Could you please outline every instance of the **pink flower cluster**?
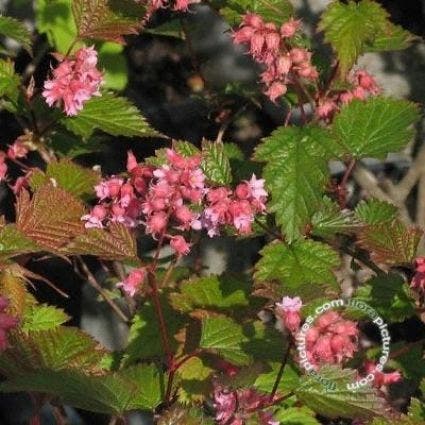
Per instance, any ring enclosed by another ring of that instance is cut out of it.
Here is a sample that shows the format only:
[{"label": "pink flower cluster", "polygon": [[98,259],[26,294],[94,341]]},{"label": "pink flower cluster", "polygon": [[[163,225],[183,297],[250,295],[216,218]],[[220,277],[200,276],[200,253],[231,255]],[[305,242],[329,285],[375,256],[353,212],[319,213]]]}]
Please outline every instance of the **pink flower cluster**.
[{"label": "pink flower cluster", "polygon": [[415,261],[415,275],[414,275],[410,285],[412,289],[416,290],[420,293],[425,293],[425,257],[418,257]]},{"label": "pink flower cluster", "polygon": [[140,288],[145,280],[147,276],[148,270],[144,267],[140,267],[142,268],[133,269],[128,275],[122,282],[118,282],[116,286],[123,289],[123,291],[129,295],[129,296],[133,297]]},{"label": "pink flower cluster", "polygon": [[327,122],[330,122],[337,111],[344,105],[350,103],[353,99],[365,100],[367,97],[379,94],[380,90],[374,78],[364,70],[357,70],[349,77],[349,81],[352,85],[352,89],[334,93],[327,97],[319,101],[315,112],[318,118],[322,119]]},{"label": "pink flower cluster", "polygon": [[374,375],[373,385],[377,388],[380,388],[400,381],[402,377],[399,371],[387,373],[382,372],[376,369],[376,365],[371,361],[366,361],[364,367],[366,376],[371,373]]},{"label": "pink flower cluster", "polygon": [[298,297],[293,298],[285,296],[280,303],[276,303],[275,313],[278,323],[280,329],[285,328],[289,330],[293,335],[298,331],[300,326],[301,320],[300,310],[302,306],[302,300]]},{"label": "pink flower cluster", "polygon": [[12,316],[5,312],[5,311],[9,305],[9,301],[4,297],[0,297],[0,351],[3,351],[9,347],[7,336],[8,331],[16,327],[18,323],[18,319]]},{"label": "pink flower cluster", "polygon": [[265,71],[261,75],[261,80],[265,85],[265,89],[264,93],[273,101],[286,93],[288,84],[294,83],[294,79],[301,78],[308,80],[316,80],[318,77],[317,69],[311,64],[311,53],[305,49],[296,47],[291,47],[291,39],[296,33],[300,26],[300,21],[292,19],[285,23],[278,29],[274,23],[265,23],[259,15],[253,14],[246,14],[243,19],[239,29],[233,33],[233,39],[235,44],[249,44],[249,52],[255,60],[266,67]]},{"label": "pink flower cluster", "polygon": [[[233,191],[226,187],[207,188],[205,176],[201,168],[201,155],[184,157],[171,149],[167,149],[166,154],[167,164],[157,168],[148,165],[138,164],[134,155],[129,151],[127,162],[128,178],[113,176],[104,180],[95,187],[98,203],[90,212],[82,217],[86,228],[102,228],[112,222],[121,223],[128,227],[144,226],[146,233],[162,242],[167,241],[177,256],[187,255],[190,251],[191,245],[182,235],[173,233],[205,229],[211,237],[218,234],[221,226],[233,226],[238,234],[246,234],[252,232],[252,225],[256,214],[265,213],[267,196],[264,186],[264,180],[257,179],[254,174],[250,180],[240,183]],[[137,287],[132,279],[121,284],[125,288]]]},{"label": "pink flower cluster", "polygon": [[96,68],[98,59],[96,50],[92,47],[79,49],[73,58],[64,58],[57,67],[52,71],[53,77],[45,81],[43,95],[48,105],[52,107],[53,105],[62,106],[65,112],[69,116],[73,116],[83,109],[84,103],[94,96],[100,96],[99,90],[103,80],[102,73]]},{"label": "pink flower cluster", "polygon": [[355,322],[343,319],[340,314],[334,311],[328,311],[317,319],[314,325],[308,331],[306,335],[306,348],[308,360],[312,365],[318,366],[322,364],[338,364],[352,357],[358,348],[358,337],[359,331]]},{"label": "pink flower cluster", "polygon": [[[269,397],[259,393],[253,389],[239,389],[234,391],[230,391],[219,386],[216,386],[213,396],[214,398],[214,407],[216,411],[215,419],[219,425],[245,425],[249,419],[256,415],[255,411],[259,410],[269,402]],[[272,414],[266,411],[259,411],[257,417],[260,425],[279,425],[279,421],[274,420]]]},{"label": "pink flower cluster", "polygon": [[[18,137],[14,143],[10,146],[6,152],[0,150],[0,181],[4,181],[8,180],[8,166],[7,161],[14,162],[20,166],[25,167],[19,160],[26,158],[28,153],[28,149],[25,145],[21,140],[21,137]],[[18,177],[13,185],[9,185],[11,189],[15,194],[19,192],[22,187],[28,186],[28,180],[27,175]]]}]

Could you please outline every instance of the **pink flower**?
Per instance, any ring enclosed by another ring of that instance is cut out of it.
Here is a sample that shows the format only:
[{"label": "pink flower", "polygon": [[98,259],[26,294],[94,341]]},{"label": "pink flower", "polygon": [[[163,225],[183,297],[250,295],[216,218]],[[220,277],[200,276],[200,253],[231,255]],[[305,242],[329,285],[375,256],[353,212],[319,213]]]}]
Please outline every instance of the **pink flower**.
[{"label": "pink flower", "polygon": [[300,48],[292,48],[289,53],[291,59],[294,64],[300,64],[309,61],[311,57],[311,53],[304,49]]},{"label": "pink flower", "polygon": [[7,175],[8,167],[6,163],[1,161],[0,162],[0,181],[5,180]]},{"label": "pink flower", "polygon": [[418,291],[418,292],[423,293],[425,292],[425,257],[417,257],[415,261],[415,269],[416,273],[414,275],[410,284],[411,288]]},{"label": "pink flower", "polygon": [[401,372],[397,371],[389,373],[385,373],[377,370],[375,364],[371,361],[366,361],[364,366],[366,375],[372,373],[374,376],[373,387],[380,388],[400,381],[402,378]]},{"label": "pink flower", "polygon": [[281,26],[280,33],[282,37],[287,38],[293,37],[298,29],[299,29],[301,22],[300,20],[290,19],[289,21],[285,23]]},{"label": "pink flower", "polygon": [[69,116],[75,115],[82,110],[84,105],[91,97],[100,95],[99,89],[103,81],[102,74],[96,69],[97,61],[97,53],[92,46],[88,48],[83,48],[77,51],[73,59],[65,58],[52,73],[53,77],[45,81],[44,86],[44,90],[42,94],[45,98],[48,105],[52,107],[53,105],[62,106],[66,114]]},{"label": "pink flower", "polygon": [[274,101],[281,96],[283,96],[287,91],[287,86],[279,81],[274,81],[268,88],[264,93],[265,95],[269,97],[272,102],[276,102]]},{"label": "pink flower", "polygon": [[231,418],[235,411],[237,403],[236,398],[234,393],[219,389],[214,390],[214,407],[216,411],[215,420],[220,424],[227,424]]},{"label": "pink flower", "polygon": [[283,326],[287,329],[293,334],[297,332],[299,328],[301,321],[301,317],[299,312],[302,306],[302,302],[300,298],[296,297],[293,298],[285,296],[280,303],[276,303],[276,313],[277,319],[281,321]]},{"label": "pink flower", "polygon": [[102,222],[106,218],[107,214],[107,211],[105,207],[101,205],[96,205],[89,214],[83,215],[81,219],[81,220],[86,221],[85,226],[87,228],[102,228],[103,226]]},{"label": "pink flower", "polygon": [[190,244],[185,240],[183,236],[177,235],[179,236],[173,236],[170,241],[170,245],[173,250],[175,251],[178,256],[183,256],[187,255],[190,251],[191,244]]},{"label": "pink flower", "polygon": [[154,213],[148,218],[146,225],[146,232],[155,235],[157,235],[165,231],[166,227],[168,223],[168,219],[167,214],[163,211],[159,211]]},{"label": "pink flower", "polygon": [[25,188],[29,187],[29,185],[28,176],[21,176],[16,179],[15,184],[10,186],[11,189],[16,196],[23,188]]},{"label": "pink flower", "polygon": [[116,286],[123,289],[129,296],[133,297],[140,288],[147,276],[147,269],[143,267],[132,270],[126,278],[122,282],[118,282]]},{"label": "pink flower", "polygon": [[15,141],[9,148],[7,152],[7,157],[12,160],[26,157],[28,153],[28,150],[23,143],[19,141]]},{"label": "pink flower", "polygon": [[127,165],[126,167],[128,172],[131,173],[137,166],[138,168],[138,163],[136,158],[132,151],[130,149],[127,153]]}]

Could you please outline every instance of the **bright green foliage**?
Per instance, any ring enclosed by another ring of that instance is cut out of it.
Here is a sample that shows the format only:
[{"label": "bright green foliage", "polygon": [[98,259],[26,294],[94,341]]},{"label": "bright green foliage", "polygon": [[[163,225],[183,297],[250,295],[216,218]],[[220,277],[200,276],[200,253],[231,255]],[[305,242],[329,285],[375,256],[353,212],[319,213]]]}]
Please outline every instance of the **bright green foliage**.
[{"label": "bright green foliage", "polygon": [[49,42],[58,51],[65,54],[71,46],[77,35],[77,30],[71,11],[71,0],[57,0],[53,1],[49,0],[38,0],[35,2],[36,22],[36,26],[39,32],[46,34]]},{"label": "bright green foliage", "polygon": [[85,255],[89,254],[94,255],[105,260],[137,260],[137,249],[135,237],[127,227],[120,223],[111,223],[107,230],[98,228],[86,229],[84,233],[75,238],[71,243],[64,248],[65,252],[70,254]]},{"label": "bright green foliage", "polygon": [[121,0],[120,2],[104,0],[74,0],[72,3],[72,12],[78,29],[78,33],[81,38],[96,39],[122,43],[124,44],[124,35],[137,34],[140,26],[141,18],[144,16],[145,8],[136,4],[130,0]]},{"label": "bright green foliage", "polygon": [[333,135],[342,146],[346,154],[358,159],[368,157],[384,158],[388,153],[398,151],[405,146],[412,139],[414,130],[412,126],[419,118],[418,108],[412,103],[407,101],[381,97],[373,97],[365,101],[356,100],[345,106],[335,118],[332,128]]},{"label": "bright green foliage", "polygon": [[401,276],[396,274],[389,274],[387,275],[377,276],[371,279],[363,285],[358,288],[355,294],[355,298],[363,301],[372,307],[384,318],[389,321],[399,322],[414,315],[415,311],[413,305],[413,301],[409,296],[406,284]]},{"label": "bright green foliage", "polygon": [[31,51],[31,36],[30,32],[23,23],[13,18],[5,16],[0,16],[0,35],[8,37],[13,39],[20,43],[26,50]]},{"label": "bright green foliage", "polygon": [[24,234],[17,229],[15,224],[9,224],[4,226],[0,230],[0,259],[4,259],[8,258],[25,253],[34,252],[40,251],[35,243],[31,239],[27,238]]},{"label": "bright green foliage", "polygon": [[425,404],[416,398],[412,398],[410,404],[408,414],[411,418],[419,420],[425,421]]},{"label": "bright green foliage", "polygon": [[0,97],[5,96],[11,100],[16,102],[19,93],[18,91],[20,83],[20,77],[15,73],[14,66],[13,62],[6,60],[0,60]]},{"label": "bright green foliage", "polygon": [[280,421],[280,425],[320,425],[320,422],[316,419],[312,410],[304,406],[302,407],[292,407],[285,409],[284,408],[280,409],[273,415],[276,420]]},{"label": "bright green foliage", "polygon": [[330,43],[338,56],[340,71],[342,75],[346,74],[356,62],[359,55],[368,51],[391,50],[397,50],[407,48],[413,38],[411,34],[400,27],[391,24],[388,20],[388,14],[377,2],[370,0],[363,0],[356,2],[349,0],[346,4],[336,1],[331,3],[321,18],[319,29],[324,31],[326,41]]},{"label": "bright green foliage", "polygon": [[230,184],[232,179],[229,159],[226,154],[222,143],[203,141],[202,146],[202,154],[203,160],[201,165],[207,180],[213,184],[222,185]]},{"label": "bright green foliage", "polygon": [[[248,12],[252,12],[261,16],[265,22],[273,22],[279,25],[288,20],[294,14],[294,9],[290,1],[286,0],[243,0],[241,1],[231,0],[226,2],[224,8],[220,2],[217,2],[217,6],[220,10],[220,13],[231,26],[239,24],[242,18],[242,16]],[[215,2],[212,3],[215,7]]]},{"label": "bright green foliage", "polygon": [[100,376],[92,376],[85,374],[78,370],[41,370],[35,373],[30,373],[5,382],[0,385],[0,390],[4,392],[27,391],[44,393],[54,397],[59,397],[63,403],[95,412],[110,414],[119,414],[136,409],[150,410],[156,407],[161,399],[161,390],[162,386],[160,374],[156,367],[149,365],[141,365],[129,369]]},{"label": "bright green foliage", "polygon": [[62,310],[46,304],[39,305],[35,304],[30,307],[25,313],[23,320],[22,329],[24,332],[41,331],[57,328],[60,325],[68,321],[70,317]]},{"label": "bright green foliage", "polygon": [[232,310],[236,311],[249,305],[248,295],[251,287],[243,280],[236,277],[223,275],[223,276],[210,275],[204,277],[196,278],[183,282],[180,286],[180,293],[171,293],[170,297],[173,307],[180,311],[189,313],[195,309],[220,310]]},{"label": "bright green foliage", "polygon": [[98,51],[99,59],[99,68],[105,70],[104,75],[104,86],[106,89],[117,90],[124,90],[128,81],[128,71],[127,62],[123,52],[124,48],[123,46],[117,43],[110,42],[106,42],[101,44]]},{"label": "bright green foliage", "polygon": [[238,365],[248,364],[252,358],[242,350],[242,344],[247,343],[248,339],[244,334],[242,327],[230,318],[223,316],[214,316],[212,317],[206,317],[202,322],[202,331],[200,343],[200,347],[218,354],[218,355],[231,362]]},{"label": "bright green foliage", "polygon": [[315,213],[312,218],[312,232],[315,236],[319,236],[325,238],[333,237],[337,234],[346,234],[352,233],[361,225],[359,221],[354,218],[351,212],[341,210],[335,202],[326,197],[325,196],[320,210]]},{"label": "bright green foliage", "polygon": [[271,194],[271,200],[269,204],[269,210],[275,213],[277,223],[282,226],[282,230],[288,242],[298,239],[304,234],[313,214],[320,208],[325,187],[329,179],[327,163],[334,155],[332,151],[336,148],[327,131],[319,127],[313,126],[306,126],[301,128],[293,127],[281,127],[276,130],[259,145],[255,153],[255,159],[266,163],[263,174],[268,189]]},{"label": "bright green foliage", "polygon": [[380,415],[384,413],[384,405],[383,400],[378,397],[370,386],[364,386],[359,388],[354,391],[347,388],[347,384],[354,383],[357,378],[357,371],[349,369],[341,369],[336,366],[325,366],[320,369],[320,377],[326,380],[327,383],[333,384],[336,386],[327,388],[313,376],[306,376],[302,378],[302,384],[297,388],[295,392],[299,400],[316,412],[330,418],[345,417],[370,418],[376,415]]},{"label": "bright green foliage", "polygon": [[86,103],[84,109],[76,116],[63,118],[62,121],[66,128],[76,134],[85,138],[89,138],[97,128],[115,137],[120,135],[130,137],[137,136],[141,137],[159,135],[156,131],[151,128],[135,106],[130,103],[126,98],[114,96],[108,92],[99,97],[94,97]]},{"label": "bright green foliage", "polygon": [[32,174],[30,181],[30,183],[32,190],[36,190],[51,179],[54,179],[58,186],[78,197],[83,197],[93,193],[93,187],[100,181],[100,175],[92,170],[82,167],[66,159],[49,163],[45,173],[39,171]]},{"label": "bright green foliage", "polygon": [[263,248],[261,252],[262,257],[256,266],[256,272],[254,276],[257,281],[277,280],[283,287],[283,292],[286,294],[298,295],[307,300],[315,297],[323,292],[323,288],[333,289],[337,289],[336,279],[332,271],[339,266],[340,262],[339,255],[328,246],[328,245],[310,240],[300,240],[289,246],[281,242],[270,243]]},{"label": "bright green foliage", "polygon": [[359,232],[358,243],[362,248],[371,252],[371,256],[374,261],[393,265],[397,264],[400,265],[412,263],[416,255],[417,247],[423,233],[421,229],[414,227],[407,227],[401,220],[397,219],[391,222],[383,223],[372,226],[366,226]]},{"label": "bright green foliage", "polygon": [[397,218],[398,211],[397,207],[387,202],[374,199],[370,199],[366,201],[361,201],[357,206],[355,210],[355,216],[361,221],[369,225],[374,225],[381,224],[387,222],[392,221]]}]

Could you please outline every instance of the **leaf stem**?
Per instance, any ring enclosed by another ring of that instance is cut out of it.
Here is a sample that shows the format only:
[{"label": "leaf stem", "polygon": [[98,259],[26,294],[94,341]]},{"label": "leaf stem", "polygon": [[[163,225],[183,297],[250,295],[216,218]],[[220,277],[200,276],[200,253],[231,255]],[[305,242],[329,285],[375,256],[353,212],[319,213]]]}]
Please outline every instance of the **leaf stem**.
[{"label": "leaf stem", "polygon": [[291,336],[287,347],[287,348],[284,353],[279,370],[274,383],[273,388],[270,394],[269,401],[271,402],[273,401],[284,372],[285,367],[287,363],[289,357],[290,351],[293,345],[293,340]]}]

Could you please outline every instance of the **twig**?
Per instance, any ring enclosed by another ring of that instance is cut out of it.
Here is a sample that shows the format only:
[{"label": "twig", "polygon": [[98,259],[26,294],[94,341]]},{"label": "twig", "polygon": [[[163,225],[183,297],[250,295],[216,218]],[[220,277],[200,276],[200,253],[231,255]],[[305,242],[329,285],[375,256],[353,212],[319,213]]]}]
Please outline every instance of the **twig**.
[{"label": "twig", "polygon": [[289,357],[290,351],[293,345],[293,340],[291,336],[290,338],[287,349],[285,350],[281,363],[280,368],[276,377],[276,379],[274,383],[273,388],[270,394],[269,401],[272,402],[274,398],[278,388],[281,380]]},{"label": "twig", "polygon": [[79,261],[81,267],[89,284],[100,294],[105,301],[124,322],[129,322],[129,319],[120,308],[109,296],[104,290],[93,275],[84,261],[81,257],[77,257]]}]

